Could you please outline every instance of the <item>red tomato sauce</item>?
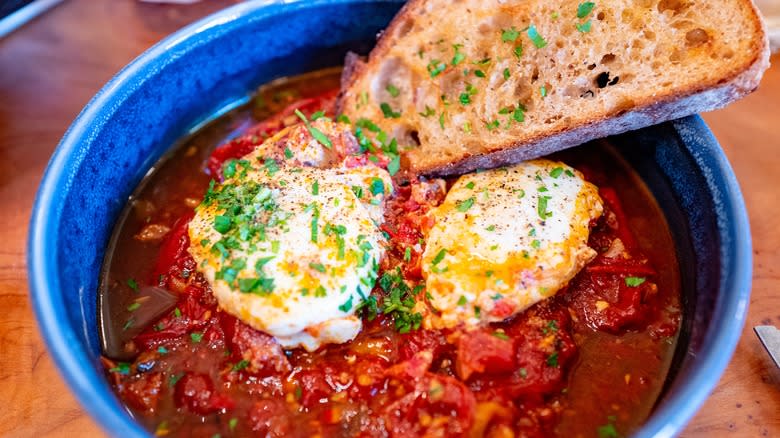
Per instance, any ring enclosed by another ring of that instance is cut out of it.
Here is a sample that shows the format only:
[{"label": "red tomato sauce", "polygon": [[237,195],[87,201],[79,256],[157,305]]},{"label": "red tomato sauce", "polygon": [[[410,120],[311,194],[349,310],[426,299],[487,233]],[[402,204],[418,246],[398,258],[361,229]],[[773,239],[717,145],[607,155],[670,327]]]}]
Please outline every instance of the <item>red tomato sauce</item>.
[{"label": "red tomato sauce", "polygon": [[[154,212],[136,226],[163,221],[170,230],[146,254],[156,253],[139,272],[147,273],[141,282],[176,293],[176,306],[127,341],[134,359],[126,364],[104,357],[107,372],[119,397],[143,423],[162,436],[394,436],[566,436],[575,429],[585,436],[625,435],[643,419],[661,385],[679,323],[677,288],[659,282],[658,269],[644,253],[636,234],[651,230],[631,230],[631,219],[621,203],[620,188],[610,186],[605,170],[585,164],[579,167],[588,179],[598,184],[605,206],[604,216],[593,224],[589,245],[600,253],[562,292],[505,321],[471,331],[417,329],[399,333],[391,316],[363,312],[364,328],[354,341],[341,345],[330,345],[311,353],[298,349],[285,352],[273,338],[222,312],[188,252],[187,225],[193,214],[180,208]],[[430,226],[424,213],[443,198],[444,191],[422,190],[420,183],[399,183],[390,203],[384,228],[391,244],[379,273],[399,271],[410,284],[423,284],[420,267],[422,229]],[[205,172],[218,180],[225,160],[241,157],[269,136],[295,121],[295,109],[309,117],[318,110],[332,116],[336,91],[327,91],[292,102],[212,152],[205,161]],[[627,357],[622,366],[612,364],[599,371],[593,358],[615,355]],[[598,373],[604,374],[600,388],[580,389]],[[387,293],[377,285],[372,294],[381,304]],[[665,272],[673,268],[674,256],[662,262]],[[581,407],[588,396],[597,407]],[[595,418],[573,420],[577,415]],[[613,400],[620,409],[609,409]]]}]

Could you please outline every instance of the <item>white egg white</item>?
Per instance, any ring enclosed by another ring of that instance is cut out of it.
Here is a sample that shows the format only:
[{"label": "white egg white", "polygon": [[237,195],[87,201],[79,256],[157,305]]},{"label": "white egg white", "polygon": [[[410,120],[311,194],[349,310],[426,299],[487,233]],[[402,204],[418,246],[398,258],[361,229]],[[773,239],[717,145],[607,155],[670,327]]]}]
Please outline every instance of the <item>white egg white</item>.
[{"label": "white egg white", "polygon": [[[284,137],[285,155],[303,154],[309,162],[321,163],[326,152],[314,153],[324,147],[302,133],[303,127],[299,126],[281,136],[276,136],[240,161],[231,177],[211,189],[189,225],[190,253],[209,282],[221,308],[256,329],[272,335],[286,348],[302,347],[312,352],[326,343],[342,343],[353,339],[363,327],[360,318],[355,315],[356,309],[371,292],[384,251],[383,236],[378,227],[383,219],[384,200],[392,191],[392,182],[387,171],[372,165],[351,168],[341,167],[320,168],[297,164],[296,159],[269,159],[265,154],[275,147],[274,142]],[[333,124],[318,121],[321,130],[335,136],[338,128]],[[225,217],[231,217],[229,229],[225,222]]]},{"label": "white egg white", "polygon": [[596,187],[585,180],[579,172],[563,163],[547,160],[535,160],[508,167],[463,175],[452,186],[442,204],[430,211],[436,224],[427,232],[425,249],[422,259],[422,269],[430,304],[435,310],[427,313],[423,324],[429,328],[450,328],[462,324],[470,326],[503,320],[554,294],[568,283],[597,253],[587,245],[590,229],[588,224],[602,214],[602,203]]}]

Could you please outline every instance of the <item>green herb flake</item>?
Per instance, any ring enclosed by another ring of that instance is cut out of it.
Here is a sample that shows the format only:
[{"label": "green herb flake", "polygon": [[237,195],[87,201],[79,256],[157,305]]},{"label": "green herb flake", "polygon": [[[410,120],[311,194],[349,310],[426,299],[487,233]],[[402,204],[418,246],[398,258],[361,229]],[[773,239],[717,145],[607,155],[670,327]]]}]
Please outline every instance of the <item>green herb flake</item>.
[{"label": "green herb flake", "polygon": [[496,331],[492,333],[494,337],[498,338],[505,341],[510,339],[508,335],[507,334],[503,332]]},{"label": "green herb flake", "polygon": [[475,197],[468,198],[468,199],[456,202],[456,207],[459,212],[465,212],[469,210],[473,205],[475,201]]},{"label": "green herb flake", "polygon": [[528,27],[527,34],[529,38],[530,38],[536,48],[542,48],[546,46],[547,42],[538,32],[534,24]]},{"label": "green herb flake", "polygon": [[341,311],[346,313],[347,312],[351,310],[353,306],[353,298],[351,295],[346,302],[338,307]]},{"label": "green herb flake", "polygon": [[321,131],[311,125],[304,114],[297,109],[294,112],[304,123],[307,129],[314,139],[320,143],[328,149],[332,149],[332,143],[328,137]]},{"label": "green herb flake", "polygon": [[504,80],[508,80],[510,78],[511,74],[509,68],[505,68],[503,71],[503,76]]},{"label": "green herb flake", "polygon": [[556,368],[559,366],[558,359],[558,353],[557,351],[548,356],[548,357],[546,361],[546,364],[551,367]]},{"label": "green herb flake", "polygon": [[439,118],[439,122],[441,129],[444,129],[445,121],[445,113],[442,112]]},{"label": "green herb flake", "polygon": [[404,256],[403,258],[404,262],[408,262],[411,261],[411,249],[410,247],[406,247],[404,252]]},{"label": "green herb flake", "polygon": [[468,302],[466,297],[462,295],[461,295],[457,303],[458,306],[464,306]]},{"label": "green herb flake", "polygon": [[231,432],[234,431],[238,423],[238,419],[236,418],[231,418],[229,421],[228,425]]},{"label": "green herb flake", "polygon": [[139,286],[137,282],[134,278],[128,278],[126,282],[129,288],[130,287],[133,291],[138,292],[139,290]]},{"label": "green herb flake", "polygon": [[385,118],[394,118],[392,119],[400,118],[401,114],[400,112],[394,112],[388,103],[384,102],[380,104],[380,108]]},{"label": "green herb flake", "polygon": [[327,271],[326,270],[325,266],[321,263],[309,263],[309,267],[321,273],[325,273]]},{"label": "green herb flake", "polygon": [[319,193],[319,185],[318,181],[316,181],[312,184],[311,189],[311,191],[312,195],[317,196]]},{"label": "green herb flake", "polygon": [[435,115],[435,110],[426,105],[425,107],[425,111],[418,114],[421,116],[424,117],[429,117],[433,115]]},{"label": "green herb flake", "polygon": [[242,370],[246,368],[250,365],[250,364],[249,360],[243,359],[233,365],[232,370],[234,371],[238,371]]},{"label": "green herb flake", "polygon": [[218,231],[219,233],[224,234],[228,233],[232,227],[232,221],[230,217],[226,216],[219,215],[214,218],[214,229]]},{"label": "green herb flake", "polygon": [[595,2],[583,2],[578,5],[577,12],[577,18],[584,18],[589,15],[595,6]]},{"label": "green herb flake", "polygon": [[392,84],[388,84],[386,88],[386,91],[393,97],[398,97],[400,94],[400,90]]},{"label": "green herb flake", "polygon": [[624,279],[626,285],[630,287],[637,287],[644,283],[647,279],[643,277],[639,277],[629,276]]},{"label": "green herb flake", "polygon": [[549,172],[551,173],[549,173],[552,178],[559,178],[562,173],[563,173],[564,169],[561,167],[555,167],[554,169]]},{"label": "green herb flake", "polygon": [[613,423],[608,423],[597,428],[597,433],[599,438],[619,438],[619,435]]},{"label": "green herb flake", "polygon": [[506,29],[502,30],[502,42],[514,42],[519,37],[519,33],[520,33],[513,25],[511,29]]},{"label": "green herb flake", "polygon": [[158,347],[157,351],[159,354],[163,354],[163,355],[168,353],[169,352],[167,348],[163,346],[159,346],[161,347]]},{"label": "green herb flake", "polygon": [[200,343],[203,337],[203,333],[195,332],[194,332],[190,334],[190,335],[192,342],[196,343]]},{"label": "green herb flake", "polygon": [[545,86],[541,86],[540,89],[540,94],[543,98],[547,96],[547,90]]},{"label": "green herb flake", "polygon": [[494,120],[491,122],[489,122],[485,124],[486,129],[487,129],[490,131],[492,131],[496,129],[500,126],[500,122],[498,120]]},{"label": "green herb flake", "polygon": [[474,71],[474,75],[480,78],[484,78],[486,77],[485,73],[481,70],[478,69]]},{"label": "green herb flake", "polygon": [[447,250],[445,249],[441,249],[435,256],[432,261],[431,264],[435,266],[443,260],[447,252]]},{"label": "green herb flake", "polygon": [[581,23],[576,23],[575,26],[578,31],[582,33],[586,33],[590,32],[592,27],[592,23],[590,19],[585,22],[580,24]]},{"label": "green herb flake", "polygon": [[374,195],[384,194],[385,192],[384,182],[381,178],[375,177],[373,178],[372,178],[370,186],[371,192]]},{"label": "green herb flake", "polygon": [[285,146],[284,153],[284,155],[286,159],[290,159],[293,158],[293,153],[291,149],[289,147]]},{"label": "green herb flake", "polygon": [[519,45],[514,48],[513,53],[517,58],[519,58],[521,57],[523,53],[523,49],[521,45]]},{"label": "green herb flake", "polygon": [[127,307],[127,311],[132,312],[133,312],[139,308],[140,308],[141,304],[142,303],[136,302],[134,302]]},{"label": "green herb flake", "polygon": [[538,198],[537,211],[540,218],[544,220],[552,216],[552,212],[547,210],[548,202],[551,198],[550,196],[539,196]]},{"label": "green herb flake", "polygon": [[400,155],[394,155],[387,165],[387,169],[390,176],[394,176],[400,169]]},{"label": "green herb flake", "polygon": [[119,373],[124,375],[128,375],[130,372],[130,364],[125,362],[118,362],[116,367],[109,369],[110,372],[114,372]]},{"label": "green herb flake", "polygon": [[470,181],[470,182],[466,184],[466,188],[470,190],[474,189],[475,185],[476,184],[472,181]]},{"label": "green herb flake", "polygon": [[428,72],[431,78],[435,78],[440,74],[446,69],[446,63],[442,62],[439,60],[434,59],[428,63],[427,68],[426,66]]},{"label": "green herb flake", "polygon": [[174,310],[174,316],[177,318],[181,318],[182,316],[181,310],[177,307]]}]

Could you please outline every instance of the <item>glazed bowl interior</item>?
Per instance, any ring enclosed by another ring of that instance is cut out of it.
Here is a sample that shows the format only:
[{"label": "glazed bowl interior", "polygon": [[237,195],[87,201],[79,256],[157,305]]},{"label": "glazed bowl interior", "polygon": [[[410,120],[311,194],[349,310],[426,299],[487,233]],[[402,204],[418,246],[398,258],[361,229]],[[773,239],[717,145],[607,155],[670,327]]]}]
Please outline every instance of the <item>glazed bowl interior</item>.
[{"label": "glazed bowl interior", "polygon": [[[110,433],[121,431],[122,436],[147,436],[147,432],[131,419],[111,390],[100,364],[96,301],[98,275],[112,228],[131,192],[162,155],[181,138],[225,111],[245,101],[256,87],[272,79],[341,64],[347,50],[366,53],[403,2],[368,0],[329,0],[270,2],[265,0],[242,3],[181,30],[152,48],[123,70],[89,103],[60,143],[48,167],[35,204],[29,238],[28,264],[32,299],[42,334],[61,372],[85,408]],[[668,436],[681,430],[713,388],[731,356],[743,324],[748,299],[751,271],[750,236],[744,204],[733,174],[717,142],[699,117],[695,116],[614,137],[609,140],[638,173],[661,206],[676,244],[682,283],[684,316],[672,367],[663,392],[650,418],[635,436]]]}]

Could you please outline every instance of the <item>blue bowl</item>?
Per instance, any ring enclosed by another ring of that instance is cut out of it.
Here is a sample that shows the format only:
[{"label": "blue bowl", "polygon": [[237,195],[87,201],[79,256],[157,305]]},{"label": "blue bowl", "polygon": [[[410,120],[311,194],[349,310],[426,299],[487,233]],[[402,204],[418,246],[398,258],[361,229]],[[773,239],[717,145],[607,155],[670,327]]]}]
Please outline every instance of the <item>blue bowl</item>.
[{"label": "blue bowl", "polygon": [[[247,97],[257,86],[274,78],[340,64],[347,49],[366,52],[402,4],[396,0],[259,0],[240,4],[190,25],[151,48],[119,73],[88,104],[66,134],[49,163],[33,210],[29,237],[28,260],[31,295],[40,329],[58,368],[84,407],[109,432],[127,437],[148,436],[146,431],[133,421],[110,388],[99,362],[96,298],[98,275],[112,228],[129,195],[149,169],[176,140]],[[680,431],[714,387],[731,357],[742,328],[749,299],[752,263],[750,234],[745,206],[735,177],[719,145],[701,119],[694,116],[614,137],[610,140],[638,172],[660,204],[671,227],[681,265],[684,315],[679,344],[665,389],[652,414],[635,436],[670,436]]]}]

